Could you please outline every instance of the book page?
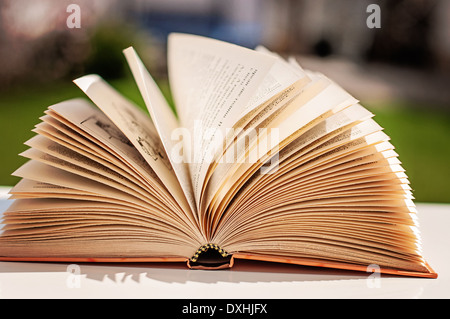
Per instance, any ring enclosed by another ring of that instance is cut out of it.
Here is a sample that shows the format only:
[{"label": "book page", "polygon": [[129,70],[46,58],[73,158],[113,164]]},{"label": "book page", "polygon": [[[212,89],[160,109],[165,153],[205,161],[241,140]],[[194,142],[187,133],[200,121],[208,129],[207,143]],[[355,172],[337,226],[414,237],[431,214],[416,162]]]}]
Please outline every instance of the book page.
[{"label": "book page", "polygon": [[46,112],[46,116],[40,118],[45,122],[39,123],[36,127],[35,132],[83,155],[88,156],[95,155],[95,160],[100,162],[106,161],[117,166],[117,167],[129,172],[148,187],[148,189],[156,194],[160,194],[159,198],[170,205],[173,201],[173,197],[144,158],[123,133],[114,124],[105,114],[84,99],[75,99],[50,106]]},{"label": "book page", "polygon": [[147,212],[143,210],[140,210],[136,207],[130,207],[126,205],[111,202],[93,201],[72,199],[38,198],[34,198],[32,199],[23,199],[15,201],[10,205],[5,213],[6,216],[14,215],[17,219],[21,218],[26,220],[28,215],[44,213],[57,215],[60,211],[78,213],[76,212],[95,211],[120,211],[137,215]]},{"label": "book page", "polygon": [[154,125],[149,117],[136,106],[122,96],[113,88],[97,75],[88,75],[74,81],[86,94],[111,120],[124,134],[141,154],[164,184],[175,199],[187,211],[191,211],[186,206],[187,202],[182,189],[174,173],[170,162],[165,151]]},{"label": "book page", "polygon": [[[38,150],[44,153],[72,163],[75,165],[81,165],[85,164],[92,167],[95,170],[99,169],[98,172],[103,172],[109,174],[113,178],[120,182],[126,182],[129,186],[133,187],[137,186],[147,193],[149,193],[148,189],[153,186],[143,182],[132,173],[126,166],[120,165],[120,161],[111,156],[107,158],[102,158],[85,151],[81,151],[77,148],[73,148],[62,145],[42,135],[37,135],[24,143],[34,150]],[[151,196],[154,196],[159,192],[153,191]],[[24,156],[26,151],[20,155]],[[129,185],[128,180],[132,182]]]},{"label": "book page", "polygon": [[299,68],[293,66],[278,55],[270,51],[266,48],[262,46],[258,46],[255,50],[266,54],[276,58],[275,62],[259,87],[256,93],[251,100],[246,106],[242,115],[243,116],[271,98],[281,91],[284,90],[296,82],[302,80],[305,82],[309,82],[310,80],[306,72]]},{"label": "book page", "polygon": [[[252,193],[260,192],[261,185],[270,185],[270,183],[276,183],[283,180],[283,174],[293,169],[299,165],[298,160],[307,161],[316,157],[308,156],[307,153],[312,150],[319,150],[321,145],[335,136],[350,129],[349,126],[355,126],[362,121],[369,119],[373,115],[359,104],[355,104],[331,116],[326,118],[311,128],[288,145],[279,152],[279,165],[274,173],[265,175],[259,171],[250,178],[241,189],[240,193],[234,201],[230,208],[231,212],[234,209],[233,206],[238,207],[243,204],[242,199]],[[295,165],[290,164],[294,161]],[[373,129],[377,129],[376,125]],[[372,132],[373,130],[366,132]]]},{"label": "book page", "polygon": [[54,199],[64,200],[68,199],[73,200],[78,200],[85,202],[99,201],[103,203],[107,203],[121,205],[128,207],[133,210],[148,210],[149,208],[124,200],[119,197],[112,197],[102,194],[95,194],[91,192],[85,191],[78,188],[77,189],[66,186],[58,185],[45,182],[37,181],[25,178],[23,178],[10,190],[11,199],[20,199],[20,201],[14,201],[18,203],[25,199],[31,200],[49,198],[49,200],[56,200]]},{"label": "book page", "polygon": [[[265,122],[268,118],[273,117],[284,110],[288,113],[286,109],[295,97],[296,97],[305,90],[305,86],[310,82],[301,79],[278,93],[267,101],[255,108],[244,116],[237,122],[224,142],[223,153],[218,156],[215,162],[211,164],[203,186],[204,190],[216,187],[210,183],[210,178],[212,174],[216,175],[214,179],[216,183],[224,179],[229,169],[240,160],[246,150],[246,145],[254,141],[257,136],[260,123]],[[205,193],[201,199],[201,204],[203,207],[202,203]]]},{"label": "book page", "polygon": [[[323,115],[334,110],[337,112],[341,108],[349,106],[358,102],[354,98],[332,82],[324,77],[310,83],[306,89],[300,94],[295,97],[287,111],[283,112],[260,123],[261,127],[268,129],[262,132],[268,136],[264,136],[260,132],[251,140],[245,148],[241,147],[236,163],[229,165],[219,165],[217,170],[213,172],[210,181],[211,185],[209,186],[208,193],[205,199],[204,205],[209,205],[215,196],[217,196],[220,192],[225,193],[234,188],[235,183],[253,166],[259,161],[254,159],[260,159],[266,157],[270,148],[262,147],[258,145],[259,141],[267,142],[270,141],[270,146],[280,149],[297,135],[309,125],[316,121]],[[272,131],[278,133],[270,135],[267,134]],[[252,160],[248,160],[251,156],[256,157]],[[265,168],[263,170],[272,171],[272,169]],[[245,155],[247,159],[239,158]],[[231,148],[230,152],[235,152]],[[261,149],[266,151],[260,152]]]},{"label": "book page", "polygon": [[[334,113],[358,102],[354,98],[339,87],[330,81],[327,86],[310,100],[295,111],[287,118],[281,117],[272,121],[271,125],[278,128],[279,133],[277,137],[279,146],[278,150],[281,149],[294,139],[302,132],[309,128],[323,115],[329,112]],[[211,214],[213,220],[219,218],[225,208],[242,183],[252,175],[261,165],[271,158],[267,155],[259,160],[259,164],[251,164],[255,161],[247,161],[243,163],[239,163],[229,170],[228,177],[218,183],[213,181],[211,185],[216,185],[216,189],[210,189],[206,199],[206,204],[210,205],[208,210]],[[214,173],[212,177],[212,181],[214,178]]]},{"label": "book page", "polygon": [[244,109],[249,103],[276,60],[273,56],[220,41],[203,37],[184,34],[172,34],[169,36],[168,53],[169,79],[181,126],[187,129],[193,138],[189,141],[184,141],[184,151],[190,160],[189,166],[194,194],[198,205],[206,172],[216,153],[222,146],[227,127],[231,129],[240,117]]},{"label": "book page", "polygon": [[108,168],[100,164],[96,161],[91,160],[81,155],[55,143],[48,146],[57,151],[52,153],[41,151],[35,148],[31,148],[21,153],[20,155],[78,175],[94,180],[132,195],[139,198],[145,199],[151,203],[158,204],[159,202],[156,197],[145,189],[139,187],[134,181],[130,181],[127,177],[114,170]]},{"label": "book page", "polygon": [[106,197],[119,199],[131,204],[135,204],[148,209],[153,207],[149,203],[127,193],[97,181],[72,173],[32,160],[30,160],[14,172],[13,175],[27,179],[42,182],[67,188],[72,188],[81,191]]},{"label": "book page", "polygon": [[139,57],[134,49],[131,47],[123,50],[135,80],[149,112],[156,129],[158,132],[168,157],[185,196],[193,212],[196,212],[197,210],[193,194],[191,181],[187,164],[182,157],[175,152],[176,144],[172,139],[172,133],[179,127],[179,123],[166,100],[155,82]]}]

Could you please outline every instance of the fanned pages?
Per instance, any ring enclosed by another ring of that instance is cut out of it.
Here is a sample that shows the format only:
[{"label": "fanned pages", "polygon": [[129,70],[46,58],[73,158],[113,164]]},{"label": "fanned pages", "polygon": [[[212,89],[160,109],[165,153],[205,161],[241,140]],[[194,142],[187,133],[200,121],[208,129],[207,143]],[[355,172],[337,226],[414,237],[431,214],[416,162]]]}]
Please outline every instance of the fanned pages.
[{"label": "fanned pages", "polygon": [[212,39],[184,34],[172,34],[169,38],[168,56],[170,84],[179,117],[173,114],[157,85],[133,48],[125,49],[124,53],[149,112],[149,116],[109,85],[98,75],[88,75],[74,81],[90,99],[73,99],[50,106],[33,130],[37,134],[25,143],[30,148],[20,154],[30,160],[12,174],[23,178],[11,191],[12,203],[3,216],[0,240],[0,260],[131,262],[140,261],[185,261],[190,268],[221,269],[231,267],[236,260],[248,259],[365,271],[369,265],[377,265],[384,273],[433,278],[438,277],[423,258],[417,217],[408,178],[388,137],[366,109],[340,86],[324,75],[303,69],[292,59],[286,60],[262,47],[252,50]]}]

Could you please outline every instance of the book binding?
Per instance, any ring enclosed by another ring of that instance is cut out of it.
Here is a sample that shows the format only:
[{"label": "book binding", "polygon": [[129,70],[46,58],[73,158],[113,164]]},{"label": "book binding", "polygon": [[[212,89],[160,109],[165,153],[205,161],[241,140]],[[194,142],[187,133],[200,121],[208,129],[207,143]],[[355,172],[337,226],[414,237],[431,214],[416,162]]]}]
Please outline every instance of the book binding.
[{"label": "book binding", "polygon": [[202,245],[195,253],[187,262],[188,267],[194,269],[220,269],[231,268],[233,264],[233,259],[231,254],[230,254],[218,245],[213,243],[207,243],[209,244]]},{"label": "book binding", "polygon": [[200,247],[196,252],[191,259],[192,262],[196,262],[201,254],[204,252],[208,251],[208,249],[214,249],[224,258],[228,256],[228,253],[219,246],[216,244],[215,244],[209,243],[211,244],[206,244]]}]

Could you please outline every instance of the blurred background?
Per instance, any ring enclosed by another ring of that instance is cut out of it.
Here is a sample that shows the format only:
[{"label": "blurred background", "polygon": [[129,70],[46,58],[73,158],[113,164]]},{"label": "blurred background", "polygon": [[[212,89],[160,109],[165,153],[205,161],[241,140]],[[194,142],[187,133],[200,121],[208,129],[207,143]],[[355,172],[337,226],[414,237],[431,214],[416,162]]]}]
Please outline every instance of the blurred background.
[{"label": "blurred background", "polygon": [[[27,148],[22,143],[33,135],[31,130],[48,105],[84,95],[71,81],[77,77],[90,73],[98,73],[126,96],[142,107],[144,105],[121,51],[130,45],[134,46],[170,101],[166,64],[166,37],[171,32],[185,32],[208,36],[253,48],[259,43],[284,56],[294,56],[304,68],[319,71],[329,76],[360,100],[363,105],[376,114],[375,118],[390,136],[411,181],[416,200],[422,202],[450,202],[450,0],[239,0],[69,0],[0,0],[0,185],[14,185],[19,179],[9,175],[26,160],[16,155]],[[372,12],[367,12],[368,4],[377,3],[381,10],[381,28],[369,28],[366,22]],[[69,28],[67,22],[74,11],[66,12],[69,4],[78,4],[80,11],[80,28]]]}]

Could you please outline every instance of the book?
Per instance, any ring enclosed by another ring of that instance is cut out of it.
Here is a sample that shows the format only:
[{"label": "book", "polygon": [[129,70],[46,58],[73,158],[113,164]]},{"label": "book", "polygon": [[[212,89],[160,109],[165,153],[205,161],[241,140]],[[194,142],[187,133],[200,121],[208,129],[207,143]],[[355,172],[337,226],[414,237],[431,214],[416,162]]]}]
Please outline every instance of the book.
[{"label": "book", "polygon": [[409,181],[388,136],[359,101],[323,74],[302,68],[294,58],[284,58],[261,46],[251,49],[209,38],[187,34],[175,33],[169,35],[167,53],[169,84],[175,107],[174,111],[132,46],[123,51],[147,109],[141,108],[122,95],[97,74],[86,75],[73,81],[89,97],[63,101],[49,107],[33,130],[37,134],[25,143],[29,148],[20,155],[30,159],[12,174],[22,178],[10,192],[13,202],[4,214],[0,245],[0,260],[91,262],[185,262],[189,268],[220,269],[232,267],[237,260],[245,259],[364,271],[376,264],[382,273],[434,278],[438,275],[423,258],[416,210]]}]

